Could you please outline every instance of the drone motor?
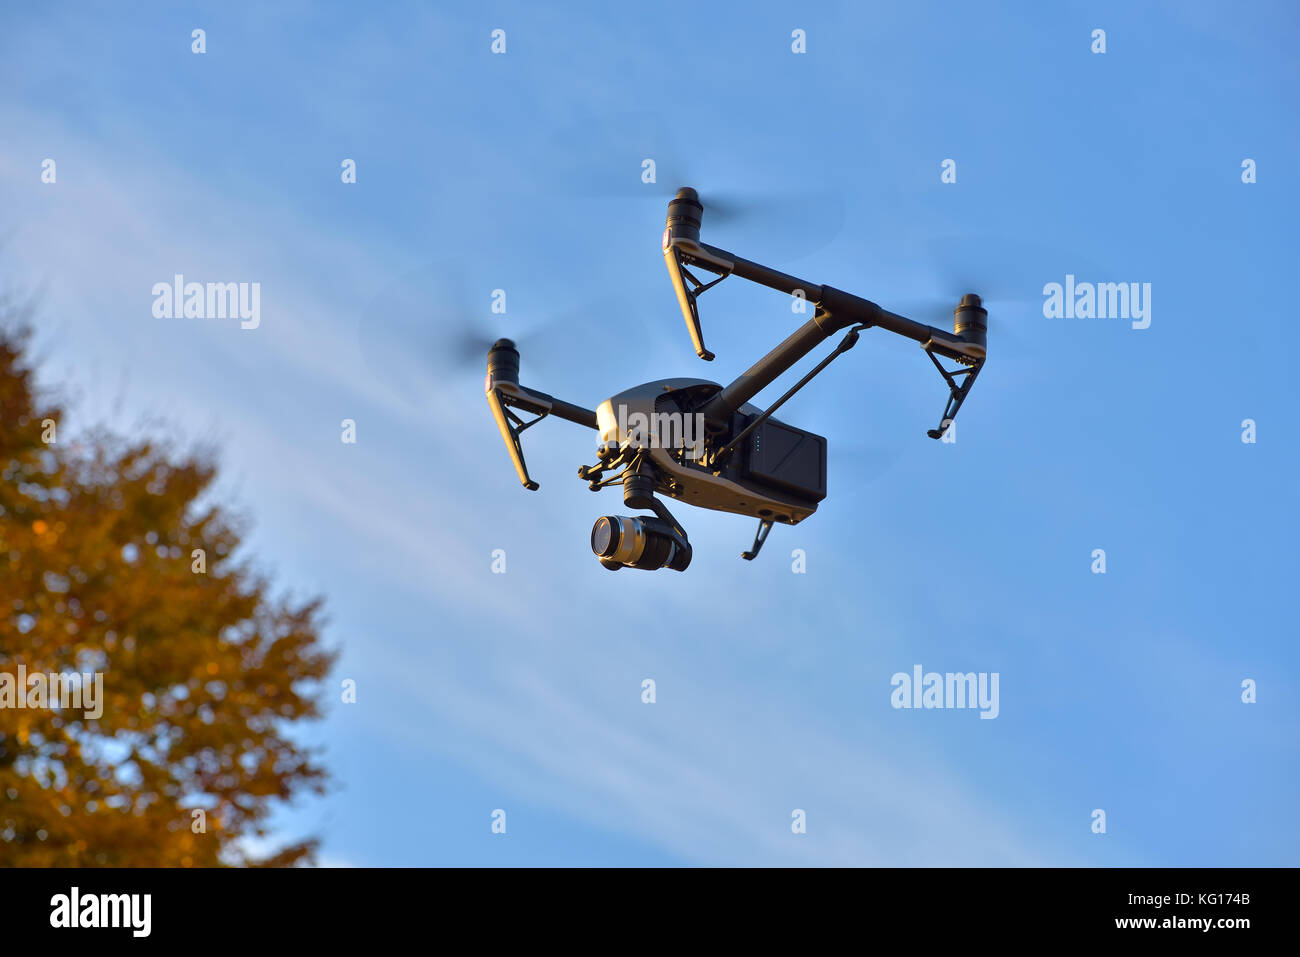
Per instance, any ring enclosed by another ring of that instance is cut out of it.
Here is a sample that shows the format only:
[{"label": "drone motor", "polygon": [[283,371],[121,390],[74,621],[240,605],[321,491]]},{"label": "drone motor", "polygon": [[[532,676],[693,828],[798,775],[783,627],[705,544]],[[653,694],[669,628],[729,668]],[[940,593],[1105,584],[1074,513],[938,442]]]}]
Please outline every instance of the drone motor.
[{"label": "drone motor", "polygon": [[988,314],[979,295],[968,293],[963,296],[959,304],[954,310],[954,333],[971,346],[969,350],[973,358],[983,358],[986,353],[987,324]]}]

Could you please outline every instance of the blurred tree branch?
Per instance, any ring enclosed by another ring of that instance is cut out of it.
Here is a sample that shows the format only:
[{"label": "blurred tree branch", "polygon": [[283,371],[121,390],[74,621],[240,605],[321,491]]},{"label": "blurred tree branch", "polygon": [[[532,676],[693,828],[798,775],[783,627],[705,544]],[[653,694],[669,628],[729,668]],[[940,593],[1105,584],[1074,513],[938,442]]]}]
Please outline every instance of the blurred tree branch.
[{"label": "blurred tree branch", "polygon": [[320,600],[297,603],[270,598],[268,582],[235,557],[241,542],[240,524],[221,507],[203,501],[218,471],[211,454],[183,453],[146,437],[126,439],[102,428],[69,440],[61,407],[38,391],[27,357],[33,307],[12,297],[0,299],[0,674],[101,673],[103,714],[93,718],[86,709],[0,706],[0,865],[45,866],[287,866],[311,861],[316,845],[308,840],[255,862],[242,855],[241,838],[262,837],[268,813],[301,792],[322,792],[326,773],[289,735],[297,723],[320,716],[314,695],[335,657],[320,645]]}]

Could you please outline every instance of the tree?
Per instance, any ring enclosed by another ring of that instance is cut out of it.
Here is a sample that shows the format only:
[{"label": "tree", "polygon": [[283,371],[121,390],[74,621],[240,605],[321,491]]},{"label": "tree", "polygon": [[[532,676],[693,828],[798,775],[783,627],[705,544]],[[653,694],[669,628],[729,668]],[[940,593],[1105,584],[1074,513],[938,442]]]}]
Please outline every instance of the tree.
[{"label": "tree", "polygon": [[[237,556],[243,523],[209,498],[216,470],[211,453],[176,451],[170,443],[122,437],[100,428],[68,441],[62,408],[37,390],[26,352],[30,337],[23,309],[0,307],[0,866],[279,866],[310,862],[316,842],[302,842],[261,861],[250,859],[240,838],[265,837],[267,814],[299,793],[322,793],[326,778],[313,753],[289,737],[299,722],[320,716],[314,696],[334,659],[318,638],[320,602],[270,597],[268,581]],[[90,676],[78,705],[72,672]],[[102,683],[102,702],[94,703],[95,673]]]}]

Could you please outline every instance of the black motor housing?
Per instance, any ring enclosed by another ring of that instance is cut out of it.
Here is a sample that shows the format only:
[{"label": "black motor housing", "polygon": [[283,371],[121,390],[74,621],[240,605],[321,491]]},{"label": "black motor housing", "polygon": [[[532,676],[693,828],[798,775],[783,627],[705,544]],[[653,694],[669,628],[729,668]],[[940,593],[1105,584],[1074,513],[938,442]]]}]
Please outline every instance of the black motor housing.
[{"label": "black motor housing", "polygon": [[494,342],[488,353],[487,362],[487,372],[493,381],[500,382],[507,382],[517,386],[519,382],[520,362],[520,354],[514,342],[507,338],[502,338]]},{"label": "black motor housing", "polygon": [[954,311],[954,333],[973,344],[986,348],[988,314],[979,295],[969,293],[964,295],[960,303]]},{"label": "black motor housing", "polygon": [[688,240],[694,243],[699,243],[702,222],[703,206],[696,191],[689,187],[682,187],[669,203],[666,224],[667,233],[673,238]]}]

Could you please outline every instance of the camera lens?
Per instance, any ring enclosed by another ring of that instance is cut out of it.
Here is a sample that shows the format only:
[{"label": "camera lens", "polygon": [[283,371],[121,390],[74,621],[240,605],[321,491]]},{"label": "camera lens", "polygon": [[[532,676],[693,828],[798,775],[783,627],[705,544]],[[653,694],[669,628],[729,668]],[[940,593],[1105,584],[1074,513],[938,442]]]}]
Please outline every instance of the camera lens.
[{"label": "camera lens", "polygon": [[608,567],[612,565],[648,570],[666,567],[682,572],[687,568],[691,559],[691,550],[688,544],[682,542],[669,526],[660,519],[648,517],[602,516],[596,520],[591,533],[591,546],[594,554]]},{"label": "camera lens", "polygon": [[591,538],[591,546],[594,553],[599,557],[607,558],[612,556],[618,545],[618,519],[606,516],[599,517],[592,529]]}]

